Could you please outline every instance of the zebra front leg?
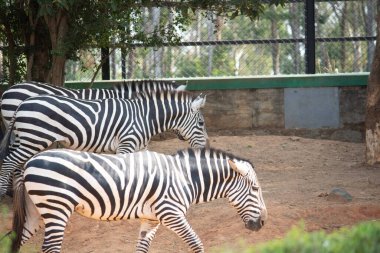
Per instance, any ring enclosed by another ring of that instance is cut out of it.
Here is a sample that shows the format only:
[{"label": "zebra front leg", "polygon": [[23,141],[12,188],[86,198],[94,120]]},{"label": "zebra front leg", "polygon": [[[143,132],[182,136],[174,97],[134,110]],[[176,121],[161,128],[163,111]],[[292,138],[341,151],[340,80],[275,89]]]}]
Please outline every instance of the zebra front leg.
[{"label": "zebra front leg", "polygon": [[160,223],[158,221],[142,220],[141,219],[141,223],[138,241],[136,248],[136,252],[140,253],[147,253],[149,250],[151,242],[153,239],[158,228]]},{"label": "zebra front leg", "polygon": [[192,228],[186,219],[187,218],[183,215],[173,217],[172,214],[170,217],[166,217],[162,219],[162,224],[177,234],[189,247],[194,253],[204,253],[204,248],[202,243],[200,239],[193,229]]}]

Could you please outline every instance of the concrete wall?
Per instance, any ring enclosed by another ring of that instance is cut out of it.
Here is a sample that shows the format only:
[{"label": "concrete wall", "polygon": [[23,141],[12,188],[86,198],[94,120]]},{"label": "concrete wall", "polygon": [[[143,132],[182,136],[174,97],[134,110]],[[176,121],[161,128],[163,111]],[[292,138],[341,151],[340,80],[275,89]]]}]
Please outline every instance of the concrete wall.
[{"label": "concrete wall", "polygon": [[[188,78],[167,79],[168,81],[187,82],[187,90],[196,93],[208,93],[207,104],[203,111],[206,119],[206,126],[210,132],[221,131],[225,134],[252,134],[252,130],[256,134],[264,132],[293,135],[299,135],[316,138],[325,138],[354,141],[364,141],[364,126],[366,89],[369,73],[362,73],[322,74],[313,74],[262,76],[205,78]],[[92,88],[102,88],[109,87],[121,81],[98,81],[93,84]],[[81,88],[88,87],[89,83],[81,82],[65,82],[66,86],[72,88]]]},{"label": "concrete wall", "polygon": [[284,91],[284,104],[285,124],[285,128],[307,128],[311,129],[316,128],[339,128],[339,87],[318,87],[316,88],[286,88]]},{"label": "concrete wall", "polygon": [[229,131],[233,133],[246,130],[263,131],[269,131],[285,134],[292,134],[352,141],[363,141],[366,92],[366,86],[360,86],[356,87],[335,87],[313,88],[290,88],[223,90],[210,90],[205,92],[208,93],[206,106],[203,110],[205,117],[207,128],[211,131]]}]

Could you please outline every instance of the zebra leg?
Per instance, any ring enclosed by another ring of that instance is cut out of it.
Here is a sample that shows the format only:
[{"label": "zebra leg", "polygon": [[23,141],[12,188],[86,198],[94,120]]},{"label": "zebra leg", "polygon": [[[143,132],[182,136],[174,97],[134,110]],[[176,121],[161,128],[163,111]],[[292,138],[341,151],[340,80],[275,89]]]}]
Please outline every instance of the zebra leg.
[{"label": "zebra leg", "polygon": [[[8,158],[9,154],[8,154],[1,163],[0,176],[0,200],[5,193],[11,197],[13,197],[13,186],[14,170],[13,168],[10,172],[8,171],[10,166],[13,167],[12,165],[7,164],[6,160],[5,159]],[[17,139],[14,143],[10,144],[9,151],[9,153],[15,152],[19,147],[20,146],[19,139]]]},{"label": "zebra leg", "polygon": [[138,241],[136,248],[136,252],[141,253],[147,253],[149,250],[151,242],[153,239],[158,228],[160,223],[157,221],[141,220],[141,224],[140,229]]},{"label": "zebra leg", "polygon": [[28,241],[32,236],[34,236],[37,231],[41,228],[42,224],[42,218],[36,207],[32,201],[31,200],[28,194],[25,194],[25,198],[26,218],[22,234],[22,238],[21,245],[22,245]]},{"label": "zebra leg", "polygon": [[40,152],[50,146],[52,142],[49,139],[44,142],[39,142],[38,140],[34,140],[35,143],[32,143],[27,140],[27,138],[22,138],[17,135],[18,137],[15,142],[11,145],[10,149],[10,153],[4,158],[0,172],[0,199],[5,195],[9,188],[12,184],[12,177],[15,170],[20,167],[28,160],[34,155]]},{"label": "zebra leg", "polygon": [[12,194],[13,194],[14,182],[13,184],[14,176],[14,171],[15,171],[19,168],[21,168],[21,164],[15,161],[11,161],[9,156],[8,156],[4,159],[0,173],[0,199],[8,192]]},{"label": "zebra leg", "polygon": [[64,232],[67,224],[67,220],[62,220],[62,218],[58,217],[56,217],[56,215],[52,213],[51,214],[47,213],[42,215],[43,218],[45,223],[45,232],[44,239],[42,247],[42,252],[47,253],[57,253],[61,252],[62,242],[63,242]]},{"label": "zebra leg", "polygon": [[59,224],[56,220],[55,222],[49,222],[45,223],[45,232],[44,239],[42,247],[42,252],[45,253],[57,253],[61,252],[62,243],[63,241],[64,231],[67,223],[63,224]]},{"label": "zebra leg", "polygon": [[[73,205],[67,202],[56,199],[52,201],[48,199],[36,204],[37,208],[41,215],[45,224],[45,232],[44,241],[42,247],[42,252],[47,253],[57,253],[61,252],[62,242],[63,242],[64,232],[68,221],[74,209]],[[48,198],[48,196],[44,196],[43,198]],[[40,196],[36,196],[37,200]]]},{"label": "zebra leg", "polygon": [[202,243],[200,239],[193,229],[192,228],[186,219],[184,215],[172,216],[168,217],[164,217],[162,220],[162,224],[177,234],[189,247],[194,253],[204,253],[204,248]]}]

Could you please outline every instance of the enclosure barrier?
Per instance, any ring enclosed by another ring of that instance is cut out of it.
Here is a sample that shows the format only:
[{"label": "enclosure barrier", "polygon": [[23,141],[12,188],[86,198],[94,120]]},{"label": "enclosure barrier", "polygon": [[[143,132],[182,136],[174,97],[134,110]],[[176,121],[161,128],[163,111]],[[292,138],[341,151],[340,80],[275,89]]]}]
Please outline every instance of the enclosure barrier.
[{"label": "enclosure barrier", "polygon": [[[367,72],[362,72],[360,73],[328,74],[310,74],[288,75],[264,76],[238,77],[215,77],[211,78],[207,77],[195,78],[169,78],[163,79],[179,82],[177,83],[188,82],[188,90],[219,90],[250,89],[260,89],[283,88],[330,87],[351,86],[366,86],[367,84],[369,73]],[[121,80],[103,80],[101,81],[95,81],[92,87],[95,88],[101,88],[110,87],[114,84],[123,81]],[[76,81],[66,81],[65,86],[72,88],[86,88],[90,86],[90,82]]]},{"label": "enclosure barrier", "polygon": [[[348,73],[346,74],[326,74],[269,76],[210,78],[174,79],[166,79],[188,84],[187,90],[198,93],[203,92],[207,94],[207,100],[206,105],[203,109],[207,128],[210,132],[223,132],[223,134],[241,134],[245,131],[249,133],[262,131],[290,135],[299,135],[309,137],[333,139],[360,142],[364,140],[364,130],[366,95],[366,88],[369,73]],[[98,81],[93,84],[92,88],[102,88],[109,87],[123,80],[116,81]],[[66,82],[64,86],[72,88],[86,88],[90,86],[90,82]],[[3,91],[7,87],[2,86]]]}]

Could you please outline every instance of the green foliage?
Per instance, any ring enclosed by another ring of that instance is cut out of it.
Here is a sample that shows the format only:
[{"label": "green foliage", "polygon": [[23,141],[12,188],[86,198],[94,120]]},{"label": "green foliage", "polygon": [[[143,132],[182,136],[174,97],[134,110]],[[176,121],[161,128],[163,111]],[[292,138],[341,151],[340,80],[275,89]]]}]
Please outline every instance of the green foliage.
[{"label": "green foliage", "polygon": [[[232,0],[228,1],[210,0],[212,1],[197,0],[187,1],[183,0],[175,1],[141,1],[123,0],[102,1],[86,0],[82,1],[68,0],[44,0],[18,1],[0,0],[0,34],[4,32],[8,36],[0,36],[0,45],[8,47],[12,44],[18,45],[22,50],[18,51],[16,55],[3,51],[6,61],[17,58],[21,58],[25,61],[38,50],[48,52],[49,59],[42,58],[47,62],[31,61],[35,64],[40,64],[39,68],[52,67],[53,57],[58,56],[67,59],[78,59],[81,50],[105,47],[131,48],[132,44],[138,43],[148,47],[157,47],[165,43],[174,44],[178,42],[196,10],[200,9],[209,10],[229,18],[234,18],[239,15],[243,15],[255,20],[263,10],[265,5],[261,0],[247,1],[249,0],[240,1]],[[160,7],[160,18],[159,22],[148,27],[145,21],[149,19],[150,11],[155,7]],[[68,18],[68,29],[61,30],[56,42],[57,35],[53,33],[58,31],[62,21]],[[279,4],[285,2],[282,0],[270,0],[269,4]],[[50,31],[50,34],[38,32],[42,30]],[[42,45],[33,41],[35,37],[37,42],[43,41]],[[21,69],[25,69],[25,65],[17,65]],[[13,73],[14,67],[9,65]],[[26,73],[21,71],[19,75]]]},{"label": "green foliage", "polygon": [[[0,252],[9,253],[10,253],[11,245],[12,240],[10,239],[14,236],[13,234],[7,235],[4,234],[6,233],[0,233]],[[1,224],[5,224],[6,220],[7,220],[9,211],[7,206],[5,205],[0,205],[0,222]]]},{"label": "green foliage", "polygon": [[364,222],[350,228],[343,228],[330,234],[326,234],[324,231],[320,231],[309,233],[305,232],[303,224],[292,228],[283,239],[274,240],[269,242],[254,246],[244,246],[243,250],[236,251],[229,249],[218,250],[218,252],[227,253],[239,252],[244,253],[327,253],[376,253],[380,252],[380,222]]}]

